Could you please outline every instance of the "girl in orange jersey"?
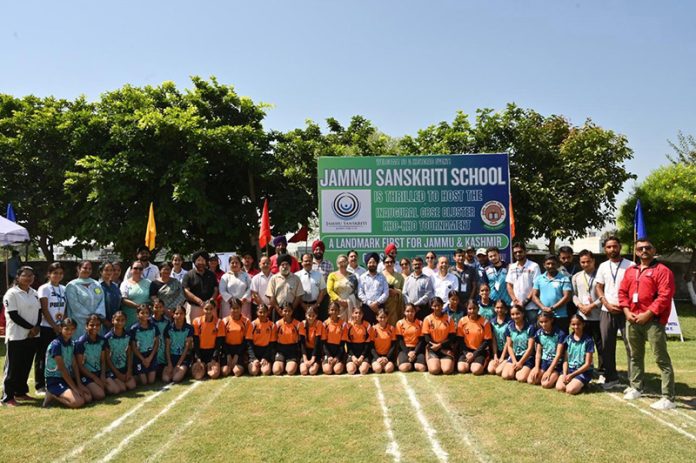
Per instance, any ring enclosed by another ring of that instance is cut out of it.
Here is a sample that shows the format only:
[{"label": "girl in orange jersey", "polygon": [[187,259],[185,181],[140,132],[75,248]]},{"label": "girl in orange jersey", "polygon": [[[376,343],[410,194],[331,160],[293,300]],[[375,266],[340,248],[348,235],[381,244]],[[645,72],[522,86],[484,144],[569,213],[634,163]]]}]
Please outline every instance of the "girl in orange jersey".
[{"label": "girl in orange jersey", "polygon": [[304,376],[309,375],[313,376],[317,374],[321,365],[322,355],[323,349],[322,344],[326,339],[326,332],[324,324],[317,318],[316,309],[310,306],[305,313],[304,332],[304,336],[302,336],[301,348],[302,352],[302,361],[300,364],[300,373]]},{"label": "girl in orange jersey", "polygon": [[246,341],[245,341],[247,329],[250,320],[242,314],[242,304],[240,300],[236,299],[232,299],[230,305],[231,313],[223,320],[225,327],[225,344],[224,348],[226,357],[226,362],[222,369],[222,375],[226,377],[233,373],[237,378],[244,374],[244,363],[243,359],[246,354]]},{"label": "girl in orange jersey", "polygon": [[247,332],[246,336],[249,361],[248,365],[249,375],[254,376],[261,374],[265,376],[272,374],[272,365],[275,354],[274,352],[276,340],[276,326],[268,317],[268,308],[262,304],[257,308],[257,318],[252,322],[248,324]]},{"label": "girl in orange jersey", "polygon": [[458,323],[457,330],[457,335],[460,339],[461,353],[458,360],[457,368],[460,373],[466,373],[470,372],[476,375],[482,375],[485,371],[485,366],[489,356],[489,351],[492,338],[491,325],[486,317],[479,315],[479,306],[476,304],[469,304],[467,311],[467,316],[463,317]]},{"label": "girl in orange jersey", "polygon": [[371,351],[372,363],[372,368],[375,373],[392,373],[395,368],[394,364],[397,347],[395,328],[387,323],[388,317],[385,309],[379,309],[377,316],[377,322],[372,328],[372,347]]},{"label": "girl in orange jersey", "polygon": [[407,372],[413,369],[420,372],[426,372],[426,362],[424,353],[425,349],[425,344],[422,335],[422,322],[416,318],[416,309],[414,305],[409,303],[405,307],[404,318],[398,321],[396,325],[396,336],[399,347],[399,352],[397,361],[398,367],[401,372]]},{"label": "girl in orange jersey", "polygon": [[219,358],[224,344],[225,334],[225,327],[223,321],[218,318],[215,300],[211,299],[205,302],[202,315],[193,320],[194,338],[194,354],[196,359],[191,368],[192,377],[197,380],[203,379],[206,375],[212,379],[217,379],[221,372]]},{"label": "girl in orange jersey", "polygon": [[347,325],[340,317],[340,306],[338,301],[332,301],[329,306],[329,317],[324,323],[326,334],[326,338],[323,344],[324,358],[322,364],[323,373],[327,375],[336,374],[342,374],[345,368],[346,354],[345,348]]},{"label": "girl in orange jersey", "polygon": [[305,335],[304,328],[304,324],[293,318],[293,308],[289,303],[282,307],[282,318],[276,322],[276,347],[275,360],[273,364],[273,374],[278,376],[283,374],[283,372],[290,376],[297,374],[300,357],[302,337]]},{"label": "girl in orange jersey", "polygon": [[360,307],[355,307],[352,312],[352,319],[348,325],[346,333],[346,339],[348,355],[348,360],[346,366],[347,373],[352,375],[359,371],[363,375],[368,373],[370,369],[370,365],[369,358],[370,354],[372,330],[370,325],[367,321],[363,320],[363,309]]},{"label": "girl in orange jersey", "polygon": [[423,321],[422,328],[422,332],[426,345],[426,353],[428,370],[432,375],[445,374],[451,374],[454,370],[454,353],[453,348],[456,340],[455,329],[455,324],[447,314],[443,313],[443,302],[441,298],[436,296],[432,298],[430,303],[432,311]]}]

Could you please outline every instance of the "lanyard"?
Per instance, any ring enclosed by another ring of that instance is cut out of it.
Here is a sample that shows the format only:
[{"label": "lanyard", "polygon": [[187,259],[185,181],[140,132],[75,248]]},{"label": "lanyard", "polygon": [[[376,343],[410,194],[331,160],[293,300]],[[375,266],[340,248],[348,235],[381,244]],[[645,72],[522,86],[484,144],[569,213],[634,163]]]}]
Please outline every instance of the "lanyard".
[{"label": "lanyard", "polygon": [[60,301],[60,300],[64,300],[65,298],[64,294],[61,292],[60,287],[61,286],[56,287],[52,285],[51,286],[52,293],[51,295],[55,297]]},{"label": "lanyard", "polygon": [[588,280],[586,272],[583,272],[583,276],[586,284],[587,286],[588,293],[591,293],[591,288],[595,278],[596,274],[596,272],[593,273]]},{"label": "lanyard", "polygon": [[610,260],[609,262],[610,272],[611,274],[614,286],[616,286],[616,281],[620,268],[622,262],[621,261],[617,264],[616,271],[617,272],[612,271],[612,264]]}]

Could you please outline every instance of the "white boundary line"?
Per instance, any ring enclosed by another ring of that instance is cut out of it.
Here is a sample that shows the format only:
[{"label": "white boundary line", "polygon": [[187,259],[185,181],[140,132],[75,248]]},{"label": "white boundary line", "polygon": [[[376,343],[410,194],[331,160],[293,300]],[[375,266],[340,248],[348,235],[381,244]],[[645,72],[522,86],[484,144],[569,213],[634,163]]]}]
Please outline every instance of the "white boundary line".
[{"label": "white boundary line", "polygon": [[[675,414],[683,417],[689,420],[694,423],[696,423],[696,417],[694,417],[678,409],[674,409],[670,410],[664,410],[664,413],[671,414]],[[652,402],[644,398],[642,398],[639,400],[649,406]],[[696,424],[692,424],[692,425],[696,425]]]},{"label": "white boundary line", "polygon": [[634,408],[640,412],[652,418],[662,424],[690,439],[693,441],[696,441],[696,436],[663,419],[631,402],[619,397],[613,393],[609,393],[608,396],[616,400]]},{"label": "white boundary line", "polygon": [[409,384],[404,374],[399,374],[403,386],[416,413],[416,415],[431,445],[433,451],[438,460],[444,463],[448,462],[448,453],[443,449],[436,436],[437,431],[431,425],[428,421],[416,396],[415,392]]},{"label": "white boundary line", "polygon": [[401,454],[393,432],[390,418],[385,399],[378,376],[373,376],[373,378],[376,389],[378,401],[382,410],[383,420],[389,441],[386,451],[386,453],[392,455],[393,459],[397,463],[401,461]]},{"label": "white boundary line", "polygon": [[164,392],[169,390],[174,383],[165,384],[161,389],[137,404],[125,413],[105,427],[101,429],[98,433],[91,437],[88,441],[77,447],[56,461],[67,461],[77,456],[83,452],[85,448],[123,424],[125,420],[135,413],[145,405],[156,398]]},{"label": "white boundary line", "polygon": [[463,442],[471,451],[479,462],[483,463],[489,461],[489,457],[476,446],[472,441],[472,437],[466,430],[468,425],[462,419],[455,415],[447,405],[443,397],[431,381],[429,372],[421,374],[424,376],[430,388],[434,393],[441,407],[447,414],[454,427],[458,430],[456,434],[460,437]]},{"label": "white boundary line", "polygon": [[180,439],[186,429],[193,424],[196,419],[203,413],[203,411],[208,409],[221,394],[233,381],[228,380],[220,387],[216,388],[216,390],[205,403],[202,407],[197,407],[195,414],[190,415],[189,420],[170,433],[170,438],[165,443],[160,446],[154,454],[147,458],[146,462],[150,462],[155,461],[163,455],[171,446],[175,442]]},{"label": "white boundary line", "polygon": [[119,454],[133,438],[141,434],[146,429],[157,421],[162,416],[168,412],[183,398],[203,383],[202,381],[198,381],[187,387],[181,394],[180,394],[175,398],[163,409],[147,422],[139,427],[121,441],[118,446],[101,459],[100,462],[104,463],[109,461]]}]

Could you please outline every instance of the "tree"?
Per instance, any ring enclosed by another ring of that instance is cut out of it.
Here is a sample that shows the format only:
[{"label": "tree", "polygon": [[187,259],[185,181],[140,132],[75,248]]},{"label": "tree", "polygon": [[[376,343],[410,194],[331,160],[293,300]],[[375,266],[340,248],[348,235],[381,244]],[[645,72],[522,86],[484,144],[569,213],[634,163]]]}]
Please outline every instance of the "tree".
[{"label": "tree", "polygon": [[633,231],[635,204],[640,199],[648,234],[652,243],[663,253],[675,250],[680,250],[691,253],[688,275],[692,275],[696,268],[696,208],[696,164],[677,163],[659,168],[651,173],[642,184],[638,185],[627,200],[621,207],[618,222],[620,236],[626,242],[633,243]]},{"label": "tree", "polygon": [[667,155],[668,159],[674,164],[681,163],[685,163],[696,164],[696,138],[692,135],[685,135],[679,130],[677,137],[677,142],[667,141],[674,151],[675,156]]},{"label": "tree", "polygon": [[78,203],[67,196],[63,188],[65,172],[73,163],[75,159],[87,153],[100,143],[89,130],[89,122],[94,115],[94,106],[81,97],[71,101],[50,97],[42,98],[31,96],[17,98],[7,95],[0,95],[0,198],[13,203],[19,223],[27,228],[34,244],[39,247],[49,262],[54,260],[54,245],[72,237],[75,224],[73,211]]},{"label": "tree", "polygon": [[549,249],[553,251],[556,239],[580,237],[590,228],[599,228],[611,219],[615,206],[616,194],[621,191],[623,183],[634,176],[626,171],[624,163],[633,156],[625,137],[597,126],[589,120],[581,127],[572,126],[569,121],[561,116],[544,116],[530,109],[522,109],[510,103],[502,113],[487,109],[478,109],[475,126],[470,124],[466,115],[459,111],[451,125],[444,122],[419,131],[417,137],[404,137],[401,142],[402,151],[417,154],[437,153],[442,154],[465,153],[508,152],[510,157],[511,193],[515,210],[517,238],[546,237],[549,241]]}]

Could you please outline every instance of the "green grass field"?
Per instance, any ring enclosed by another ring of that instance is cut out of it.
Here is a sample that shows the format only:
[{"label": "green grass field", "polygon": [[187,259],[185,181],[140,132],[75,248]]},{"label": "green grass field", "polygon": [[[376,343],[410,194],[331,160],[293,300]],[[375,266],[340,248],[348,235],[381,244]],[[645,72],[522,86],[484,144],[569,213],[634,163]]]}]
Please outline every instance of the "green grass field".
[{"label": "green grass field", "polygon": [[[696,310],[682,304],[678,308],[686,342],[670,341],[669,347],[676,373],[679,409],[664,413],[648,408],[659,388],[659,377],[648,350],[649,396],[629,404],[621,399],[621,390],[609,394],[595,387],[576,397],[487,376],[475,378],[470,376],[433,377],[419,373],[356,377],[229,378],[215,381],[192,382],[168,387],[158,384],[76,410],[39,408],[39,402],[14,408],[0,408],[0,462],[63,461],[297,461],[453,461],[579,461],[681,462],[694,461],[696,446]],[[625,366],[621,349],[617,359]]]}]

